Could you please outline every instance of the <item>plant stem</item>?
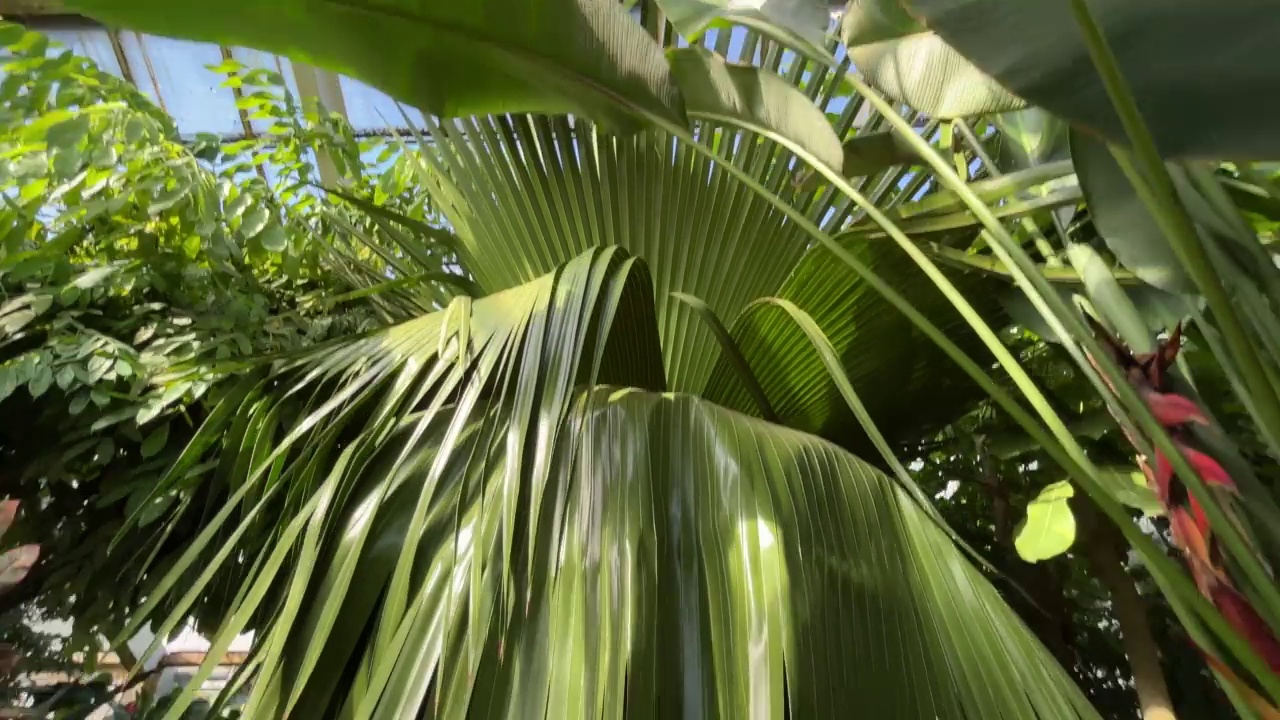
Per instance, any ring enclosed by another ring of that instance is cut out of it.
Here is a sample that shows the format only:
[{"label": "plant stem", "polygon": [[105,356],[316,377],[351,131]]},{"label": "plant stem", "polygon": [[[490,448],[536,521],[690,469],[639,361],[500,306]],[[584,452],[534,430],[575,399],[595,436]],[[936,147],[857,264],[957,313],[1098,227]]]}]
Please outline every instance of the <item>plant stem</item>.
[{"label": "plant stem", "polygon": [[[967,123],[962,120],[957,120],[952,124],[965,141],[983,163],[993,178],[999,178],[1004,176],[1003,172],[986,151],[981,141],[972,130]],[[1021,226],[1031,237],[1036,247],[1048,266],[1055,266],[1061,264],[1057,257],[1056,251],[1041,232],[1038,226],[1032,218],[1023,215],[1019,220]]]},{"label": "plant stem", "polygon": [[[939,260],[962,269],[969,269],[996,275],[1011,279],[1012,274],[1008,267],[996,257],[988,255],[974,255],[934,243],[926,246],[927,250]],[[1084,280],[1074,268],[1042,266],[1038,269],[1047,281],[1054,283],[1076,285],[1084,285]],[[1109,268],[1118,284],[1136,286],[1143,285],[1142,281],[1130,272],[1120,268]]]},{"label": "plant stem", "polygon": [[1173,182],[1122,75],[1107,41],[1089,11],[1085,0],[1072,0],[1073,11],[1084,34],[1091,58],[1101,77],[1133,147],[1133,163],[1127,151],[1111,146],[1113,153],[1167,237],[1173,249],[1211,308],[1233,358],[1240,366],[1242,378],[1256,402],[1257,420],[1273,437],[1280,436],[1280,395],[1267,379],[1262,363],[1256,352],[1189,215],[1179,200]]},{"label": "plant stem", "polygon": [[1111,609],[1119,626],[1123,647],[1131,668],[1143,720],[1176,720],[1172,704],[1159,659],[1158,647],[1152,634],[1144,603],[1132,579],[1126,572],[1120,547],[1123,540],[1112,527],[1103,522],[1094,504],[1086,498],[1077,496],[1079,501],[1071,504],[1081,522],[1086,553],[1093,572],[1111,596]]}]

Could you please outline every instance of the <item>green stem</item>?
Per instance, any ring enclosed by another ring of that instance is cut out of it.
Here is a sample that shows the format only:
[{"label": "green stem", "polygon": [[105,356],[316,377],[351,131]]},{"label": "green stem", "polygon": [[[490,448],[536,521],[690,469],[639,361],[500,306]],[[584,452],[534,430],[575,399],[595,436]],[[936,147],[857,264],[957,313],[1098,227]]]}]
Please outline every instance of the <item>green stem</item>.
[{"label": "green stem", "polygon": [[[1185,269],[1197,285],[1212,311],[1234,360],[1239,364],[1243,380],[1256,402],[1256,418],[1272,436],[1280,436],[1280,398],[1275,387],[1268,381],[1261,362],[1198,234],[1187,211],[1177,199],[1176,189],[1125,81],[1119,71],[1114,55],[1084,0],[1072,0],[1072,7],[1086,40],[1093,63],[1099,72],[1134,150],[1135,164],[1129,161],[1128,153],[1113,146],[1111,150],[1160,226]],[[1275,599],[1280,604],[1280,592]]]},{"label": "green stem", "polygon": [[[974,270],[1008,278],[1012,278],[1012,273],[1006,265],[997,258],[989,255],[973,255],[951,248],[934,243],[925,246],[938,260],[962,269]],[[1074,268],[1044,265],[1038,267],[1039,273],[1052,283],[1075,285],[1081,285],[1085,282]],[[1130,272],[1120,268],[1111,268],[1111,272],[1119,284],[1125,285],[1139,286],[1145,284]]]},{"label": "green stem", "polygon": [[[953,125],[987,168],[993,178],[1001,178],[1005,175],[987,152],[981,141],[972,130],[967,123],[962,120],[956,120]],[[1048,266],[1057,266],[1061,264],[1057,257],[1056,251],[1041,232],[1038,226],[1032,218],[1024,216],[1019,219],[1020,226],[1029,234],[1042,257]]]}]

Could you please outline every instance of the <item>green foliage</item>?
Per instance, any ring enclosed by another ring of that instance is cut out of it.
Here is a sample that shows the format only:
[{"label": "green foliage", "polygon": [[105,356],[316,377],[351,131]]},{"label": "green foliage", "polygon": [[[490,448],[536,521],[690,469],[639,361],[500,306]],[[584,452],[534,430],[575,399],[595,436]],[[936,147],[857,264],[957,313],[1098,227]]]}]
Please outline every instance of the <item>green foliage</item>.
[{"label": "green foliage", "polygon": [[[1069,2],[1040,3],[1034,6],[996,0],[850,0],[844,16],[843,35],[857,64],[884,94],[940,117],[969,117],[1025,107],[1028,102],[1051,111],[1092,134],[1113,142],[1123,142],[1126,135],[1099,75],[1088,67],[1089,51],[1076,26]],[[1271,30],[1265,5],[1244,0],[1197,12],[1173,12],[1156,0],[1135,3],[1109,0],[1091,6],[1104,32],[1115,45],[1118,61],[1164,154],[1173,157],[1273,157],[1275,146],[1270,135],[1233,108],[1264,88],[1275,87],[1279,79],[1269,70],[1244,61],[1236,49],[1261,41]],[[1272,108],[1249,105],[1251,111],[1267,115]],[[1175,84],[1181,93],[1166,92]]]},{"label": "green foliage", "polygon": [[1076,525],[1069,503],[1075,491],[1068,481],[1058,481],[1047,486],[1027,505],[1026,517],[1015,532],[1015,546],[1020,557],[1029,562],[1034,562],[1053,557],[1067,551],[1075,541]]},{"label": "green foliage", "polygon": [[[155,519],[175,511],[197,524],[210,495],[203,484],[220,472],[217,461],[189,465],[168,493],[150,492],[226,394],[219,381],[246,371],[247,363],[360,331],[451,297],[451,285],[425,279],[406,292],[383,294],[369,288],[400,269],[418,274],[456,262],[452,253],[423,242],[411,258],[398,247],[415,232],[377,221],[356,208],[331,206],[315,186],[315,154],[336,158],[351,192],[401,210],[406,218],[429,221],[432,212],[407,187],[406,165],[398,158],[367,170],[349,126],[331,115],[302,112],[274,74],[228,65],[220,68],[271,128],[261,136],[226,144],[213,137],[181,138],[170,120],[137,91],[67,51],[50,48],[43,36],[4,24],[13,41],[0,55],[6,72],[1,94],[0,189],[7,201],[0,215],[0,457],[5,467],[5,494],[27,501],[12,535],[20,542],[39,543],[41,553],[28,581],[0,599],[4,606],[75,620],[75,633],[61,652],[97,651],[97,635],[119,625],[146,586],[117,581],[127,569],[182,546],[187,530],[156,533]],[[145,529],[129,537],[116,537],[126,518]]]},{"label": "green foliage", "polygon": [[[134,623],[153,618],[162,634],[228,576],[245,572],[237,557],[254,558],[244,593],[224,598],[214,652],[262,612],[280,602],[246,714],[319,716],[341,705],[404,714],[430,701],[458,713],[489,697],[519,707],[527,696],[544,697],[555,707],[667,716],[688,705],[736,716],[755,710],[780,716],[784,702],[817,716],[869,696],[890,716],[950,715],[973,703],[1010,716],[1047,711],[1090,717],[1076,690],[907,491],[844,451],[811,436],[750,419],[690,395],[664,393],[654,300],[646,267],[613,249],[596,249],[542,279],[413,320],[340,347],[299,357],[268,378],[247,380],[242,406],[267,417],[292,396],[310,396],[310,409],[292,426],[267,425],[253,435],[272,450],[171,569]],[[821,661],[832,652],[848,653],[864,671],[848,679]],[[372,669],[369,685],[344,685],[340,677],[361,664]],[[605,611],[592,623],[574,619],[585,608],[633,608]],[[704,629],[681,642],[680,623],[693,621]],[[545,377],[531,371],[550,359],[559,371]],[[910,663],[905,673],[881,663],[888,656]],[[963,666],[974,683],[944,681]],[[200,430],[215,437],[232,421],[225,419]],[[169,597],[178,599],[167,615],[151,615]],[[706,580],[686,584],[677,579],[691,569]],[[1012,689],[1029,684],[1038,688],[1034,697]],[[586,324],[564,322],[585,310]],[[904,642],[921,654],[899,654]],[[213,670],[206,662],[193,684]],[[273,497],[288,487],[293,499]]]},{"label": "green foliage", "polygon": [[[298,0],[264,4],[249,0],[238,2],[193,2],[177,6],[164,1],[119,3],[108,0],[77,0],[67,5],[101,20],[161,34],[180,35],[230,45],[245,45],[305,59],[363,80],[429,112],[451,116],[511,111],[578,112],[625,127],[637,128],[636,114],[660,117],[674,123],[683,123],[681,102],[661,52],[616,3],[587,0],[491,0],[460,4],[430,0],[399,0],[393,3],[361,1],[343,4]],[[423,68],[453,68],[452,72],[423,72]]]},{"label": "green foliage", "polygon": [[1025,100],[1015,95],[974,65],[940,36],[920,26],[900,0],[851,0],[842,20],[841,36],[855,64],[868,80],[888,96],[932,116],[945,119],[1011,111],[1025,107]]},{"label": "green foliage", "polygon": [[752,28],[771,38],[808,56],[835,65],[834,58],[827,49],[824,36],[829,20],[829,3],[825,0],[768,0],[758,3],[729,2],[725,0],[662,0],[656,4],[665,14],[677,32],[694,43],[710,26],[726,30],[736,25]]},{"label": "green foliage", "polygon": [[[1116,524],[1179,619],[1242,705],[1280,702],[1275,662],[1280,599],[1272,568],[1280,558],[1280,509],[1264,479],[1280,452],[1276,263],[1261,237],[1274,231],[1275,178],[1249,165],[1167,164],[1165,156],[1267,154],[1272,134],[1234,102],[1276,78],[1266,64],[1240,62],[1230,25],[1267,37],[1249,1],[1205,13],[1173,11],[1153,0],[1085,4],[950,0],[852,1],[846,10],[842,61],[769,13],[732,13],[715,3],[665,3],[687,37],[715,22],[752,25],[737,51],[720,31],[709,48],[665,49],[652,2],[643,7],[649,35],[613,2],[457,3],[117,3],[83,0],[72,4],[140,28],[294,53],[365,79],[429,113],[413,159],[371,193],[340,128],[319,113],[285,133],[322,145],[354,187],[331,189],[296,236],[285,190],[235,186],[225,196],[173,147],[163,174],[139,173],[118,214],[155,244],[94,249],[79,272],[57,272],[83,238],[23,229],[16,253],[55,251],[0,316],[15,342],[88,291],[142,274],[147,288],[169,253],[184,252],[182,267],[221,266],[190,223],[209,222],[244,252],[250,294],[283,288],[267,319],[292,318],[291,340],[211,359],[195,350],[156,368],[112,345],[91,347],[87,409],[132,411],[135,451],[93,436],[95,457],[152,459],[165,470],[125,502],[109,554],[152,584],[130,628],[150,618],[218,620],[215,650],[249,625],[264,630],[253,710],[268,718],[302,707],[357,715],[479,711],[473,697],[599,714],[656,714],[653,697],[708,713],[782,715],[784,674],[792,708],[832,715],[847,688],[887,715],[1010,717],[1090,714],[1038,645],[944,538],[953,536],[893,452],[973,407],[973,387],[992,396],[974,412],[1022,434],[1049,475],[1002,499],[993,547],[1060,569],[1076,520],[1068,496]],[[170,136],[143,126],[109,152],[91,149],[121,108],[105,104],[41,112],[13,136],[17,207],[83,207],[82,165],[131,163],[129,143]],[[1080,311],[1119,331],[1135,353],[1155,347],[1152,308],[1196,323],[1187,341],[1234,401],[1223,413],[1251,446],[1247,456],[1211,416],[1171,422],[1152,413],[1165,393],[1198,407],[1186,372],[1140,360],[1095,336]],[[309,282],[363,303],[382,329],[315,348],[297,287]],[[1161,509],[1194,511],[1204,544],[1189,543],[1185,522],[1171,544],[1192,559],[1195,583],[1166,554],[1169,537],[1138,527],[1129,508],[1154,509],[1132,482],[1135,453],[1158,466]],[[1038,373],[981,280],[1016,283],[1033,311],[1024,325],[1057,342],[1073,370]],[[854,630],[830,651],[807,635],[831,596],[908,641],[890,647]],[[1073,143],[1068,162],[1055,123],[1031,111],[940,125],[937,121],[1024,108],[1029,100],[1133,149]],[[881,508],[893,550],[919,571],[896,578],[867,566],[866,508]],[[27,398],[85,390],[54,354],[22,365]],[[899,487],[825,449],[795,428],[877,448]],[[413,281],[440,276],[449,253],[475,273],[476,300]],[[1093,622],[1106,613],[1095,587],[1058,581],[1036,600],[1077,601]],[[797,581],[827,561],[876,595],[844,595],[839,581]],[[883,130],[894,133],[854,183],[842,167]],[[811,660],[874,647],[845,678]],[[450,224],[434,229],[402,178],[411,176]],[[766,515],[776,550],[732,525]],[[186,549],[130,547],[149,528]],[[731,409],[777,416],[793,430],[742,420]],[[616,585],[593,564],[612,546]],[[188,216],[181,209],[209,186],[215,196]],[[1105,406],[1125,433],[1090,421]],[[190,312],[196,340],[220,337]],[[890,310],[907,318],[900,326],[871,319]],[[1021,535],[1008,518],[1031,506]],[[818,499],[823,513],[788,513]],[[677,603],[654,600],[675,582]],[[448,248],[425,252],[417,233]],[[1232,195],[1252,198],[1242,217]],[[296,185],[314,182],[301,162]],[[940,373],[927,358],[955,360]],[[243,358],[274,351],[272,364]]]}]

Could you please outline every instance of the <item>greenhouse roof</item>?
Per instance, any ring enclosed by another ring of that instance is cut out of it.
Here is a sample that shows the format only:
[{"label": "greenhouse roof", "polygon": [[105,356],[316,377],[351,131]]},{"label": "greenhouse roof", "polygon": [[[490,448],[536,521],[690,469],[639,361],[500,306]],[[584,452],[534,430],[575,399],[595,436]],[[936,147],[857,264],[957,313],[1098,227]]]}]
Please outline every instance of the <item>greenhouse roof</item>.
[{"label": "greenhouse roof", "polygon": [[[358,134],[382,134],[405,123],[396,102],[385,94],[357,80],[293,62],[286,57],[244,48],[228,48],[209,43],[192,42],[125,30],[110,29],[86,18],[60,13],[58,3],[47,0],[0,0],[0,15],[40,32],[81,56],[91,59],[104,71],[130,81],[174,119],[181,134],[188,137],[208,132],[230,140],[265,132],[271,120],[250,118],[247,112],[237,108],[237,89],[225,85],[226,74],[213,69],[232,61],[251,69],[259,68],[280,73],[289,91],[299,97],[318,97],[328,109],[344,113]],[[421,123],[421,116],[416,110],[404,108],[413,123]]]}]

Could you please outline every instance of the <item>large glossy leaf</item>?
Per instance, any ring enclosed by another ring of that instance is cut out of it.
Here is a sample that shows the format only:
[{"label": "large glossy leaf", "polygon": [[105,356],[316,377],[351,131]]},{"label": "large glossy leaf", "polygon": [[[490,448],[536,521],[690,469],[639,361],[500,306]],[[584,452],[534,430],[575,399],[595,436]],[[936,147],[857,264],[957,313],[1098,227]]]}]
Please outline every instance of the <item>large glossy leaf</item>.
[{"label": "large glossy leaf", "polygon": [[657,0],[658,6],[663,10],[678,33],[687,38],[695,39],[712,24],[738,24],[746,26],[815,58],[834,64],[835,60],[825,48],[825,32],[830,21],[830,9],[827,0]]},{"label": "large glossy leaf", "polygon": [[[1280,31],[1280,15],[1268,0],[1226,0],[1210,3],[1171,3],[1164,0],[1090,0],[1089,6],[1114,50],[1119,66],[1163,155],[1246,159],[1280,157],[1280,139],[1265,120],[1280,112],[1280,72],[1273,64],[1257,61]],[[1114,142],[1125,142],[1125,133],[1093,66],[1068,0],[902,0],[906,10],[977,66],[1014,93]]]},{"label": "large glossy leaf", "polygon": [[1195,286],[1181,265],[1172,247],[1151,213],[1112,155],[1105,142],[1078,131],[1072,131],[1070,139],[1072,158],[1096,229],[1121,264],[1147,283],[1170,292],[1195,292]]},{"label": "large glossy leaf", "polygon": [[338,2],[327,0],[194,0],[174,3],[166,0],[73,0],[66,5],[104,22],[154,33],[267,50],[359,78],[420,109],[445,116],[514,111],[582,113],[618,127],[637,127],[635,114],[654,115],[683,125],[683,112],[660,47],[616,3],[598,0],[345,0]]},{"label": "large glossy leaf", "polygon": [[904,9],[900,0],[851,0],[846,9],[842,25],[842,38],[855,65],[871,85],[889,97],[933,117],[945,119],[1013,110],[1025,106],[1025,102],[976,67],[939,36],[918,24]]},{"label": "large glossy leaf", "polygon": [[730,124],[768,136],[789,138],[826,165],[836,168],[841,166],[843,156],[840,142],[824,113],[807,97],[779,76],[750,65],[731,63],[705,49],[691,46],[670,51],[672,73],[685,98],[689,116]]},{"label": "large glossy leaf", "polygon": [[[273,441],[286,467],[273,487],[289,487],[288,503],[274,503],[269,492],[239,520],[232,519],[247,494],[232,498],[161,583],[146,612],[180,593],[194,601],[219,577],[238,589],[223,609],[208,661],[192,678],[188,694],[198,688],[233,635],[263,617],[249,717],[414,717],[425,711],[445,717],[833,717],[857,707],[876,717],[984,718],[1095,717],[1071,680],[907,493],[853,456],[818,438],[749,418],[691,396],[601,386],[604,380],[657,389],[661,381],[653,300],[644,266],[607,250],[591,252],[545,278],[287,363],[248,402],[277,404],[312,395],[317,399]],[[261,472],[250,471],[232,483],[246,489],[262,483]],[[184,617],[186,605],[177,602],[167,622]],[[178,716],[189,694],[169,714]]]}]

